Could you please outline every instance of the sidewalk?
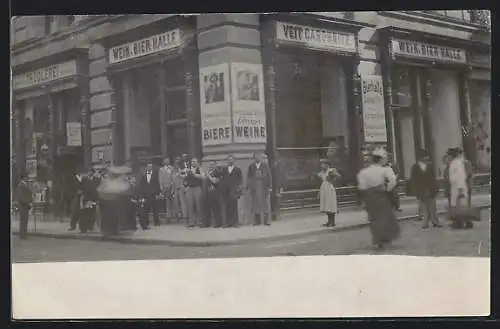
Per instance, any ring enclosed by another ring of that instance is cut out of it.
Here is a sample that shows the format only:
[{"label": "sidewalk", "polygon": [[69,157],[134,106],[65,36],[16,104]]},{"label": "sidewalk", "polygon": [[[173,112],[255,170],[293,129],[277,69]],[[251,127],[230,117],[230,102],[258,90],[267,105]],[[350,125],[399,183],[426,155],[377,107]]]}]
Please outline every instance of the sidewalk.
[{"label": "sidewalk", "polygon": [[[326,217],[316,211],[299,211],[291,213],[285,213],[279,221],[273,222],[271,226],[244,226],[237,228],[187,228],[180,224],[172,224],[155,227],[145,231],[139,229],[135,232],[125,233],[117,237],[105,238],[98,232],[84,234],[76,232],[68,232],[68,222],[37,221],[35,233],[33,229],[33,223],[30,223],[30,235],[35,236],[69,239],[74,239],[118,241],[125,243],[148,244],[159,244],[177,246],[206,246],[244,244],[255,242],[274,241],[299,238],[311,235],[329,233],[336,231],[358,228],[368,225],[366,212],[359,210],[341,210],[336,219],[336,228],[325,228],[321,226],[326,221]],[[417,204],[413,203],[404,203],[401,207],[403,211],[397,213],[398,220],[414,219],[418,213]],[[491,194],[478,194],[473,197],[473,205],[479,207],[486,208],[491,206]],[[446,208],[446,200],[440,197],[437,201],[438,213],[444,213]],[[13,222],[13,231],[17,234],[18,222]]]}]

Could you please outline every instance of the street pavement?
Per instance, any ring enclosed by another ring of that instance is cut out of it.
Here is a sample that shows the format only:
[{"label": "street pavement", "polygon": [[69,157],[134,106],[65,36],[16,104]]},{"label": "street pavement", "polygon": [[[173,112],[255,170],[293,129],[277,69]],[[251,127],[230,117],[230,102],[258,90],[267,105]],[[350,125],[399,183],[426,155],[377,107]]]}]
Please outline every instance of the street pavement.
[{"label": "street pavement", "polygon": [[[279,240],[295,239],[342,230],[355,228],[368,225],[366,212],[361,209],[340,209],[340,213],[336,217],[336,228],[322,228],[327,218],[316,210],[312,211],[298,211],[284,214],[280,220],[275,222],[270,226],[253,226],[249,225],[236,228],[223,229],[219,228],[195,228],[189,229],[179,224],[164,225],[144,231],[140,229],[135,232],[125,233],[113,240],[117,241],[142,244],[161,244],[177,246],[203,246],[230,245],[254,243],[261,243],[265,241],[275,242]],[[30,225],[30,232],[34,235],[49,237],[95,240],[102,242],[101,232],[86,233],[68,232],[69,224],[52,221],[35,221],[31,220]],[[401,205],[402,211],[397,213],[398,218],[409,218],[418,214],[416,202]],[[488,194],[478,194],[473,196],[473,204],[478,207],[491,206],[491,196]],[[438,211],[442,212],[446,211],[447,200],[440,198],[437,202]],[[13,221],[14,231],[17,231],[18,222]]]},{"label": "street pavement", "polygon": [[341,231],[284,241],[268,241],[245,245],[225,245],[200,247],[126,244],[117,242],[77,240],[35,237],[31,237],[27,240],[20,240],[17,236],[13,236],[12,257],[12,262],[43,262],[88,261],[132,260],[155,259],[185,259],[208,258],[287,256],[387,254],[427,256],[490,257],[490,226],[491,214],[489,209],[481,210],[481,221],[475,223],[474,228],[469,230],[452,230],[443,215],[439,219],[446,224],[444,228],[435,228],[423,229],[421,221],[412,220],[401,222],[402,235],[389,249],[383,252],[374,251],[371,245],[370,231],[367,227],[350,230]]}]

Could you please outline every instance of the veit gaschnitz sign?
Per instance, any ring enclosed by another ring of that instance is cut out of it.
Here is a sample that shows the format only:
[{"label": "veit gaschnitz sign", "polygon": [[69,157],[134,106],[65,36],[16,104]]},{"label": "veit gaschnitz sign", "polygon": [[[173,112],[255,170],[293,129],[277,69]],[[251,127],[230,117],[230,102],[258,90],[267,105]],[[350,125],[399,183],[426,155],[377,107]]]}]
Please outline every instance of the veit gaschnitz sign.
[{"label": "veit gaschnitz sign", "polygon": [[181,45],[181,32],[179,28],[168,32],[155,35],[129,43],[114,47],[109,50],[109,63],[114,64],[126,61],[127,60],[136,58],[172,49]]},{"label": "veit gaschnitz sign", "polygon": [[329,50],[336,50],[348,52],[357,52],[356,38],[354,33],[336,31],[327,29],[292,24],[281,22],[276,23],[277,40],[282,41],[299,44],[303,46],[308,47]]},{"label": "veit gaschnitz sign", "polygon": [[61,79],[73,76],[77,74],[77,62],[74,60],[70,61],[56,64],[36,70],[27,72],[13,77],[13,89],[16,90],[27,88],[52,82]]},{"label": "veit gaschnitz sign", "polygon": [[466,53],[464,49],[453,48],[407,40],[395,39],[391,39],[391,45],[393,54],[395,55],[438,61],[460,63],[466,64]]}]

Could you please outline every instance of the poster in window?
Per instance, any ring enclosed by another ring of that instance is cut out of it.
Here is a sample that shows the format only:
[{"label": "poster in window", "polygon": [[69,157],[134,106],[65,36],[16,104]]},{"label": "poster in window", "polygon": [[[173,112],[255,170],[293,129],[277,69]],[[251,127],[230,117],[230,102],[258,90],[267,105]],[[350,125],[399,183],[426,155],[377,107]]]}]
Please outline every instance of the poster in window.
[{"label": "poster in window", "polygon": [[81,123],[77,122],[69,122],[66,124],[67,132],[67,145],[70,146],[81,146],[82,144],[82,140]]},{"label": "poster in window", "polygon": [[227,144],[232,141],[231,118],[229,98],[229,86],[228,82],[229,74],[229,64],[225,63],[200,69],[200,100],[201,104],[202,136],[202,142],[203,146],[220,145]]},{"label": "poster in window", "polygon": [[26,172],[28,177],[30,178],[34,178],[36,177],[37,167],[37,160],[35,159],[30,159],[26,160]]},{"label": "poster in window", "polygon": [[238,63],[232,63],[231,75],[232,89],[234,93],[233,102],[233,125],[234,139],[235,143],[266,143],[267,139],[266,121],[263,82],[263,68],[261,64]]},{"label": "poster in window", "polygon": [[385,116],[384,96],[383,91],[382,77],[377,75],[362,76],[362,95],[363,115],[364,141],[368,143],[387,143],[387,136]]}]

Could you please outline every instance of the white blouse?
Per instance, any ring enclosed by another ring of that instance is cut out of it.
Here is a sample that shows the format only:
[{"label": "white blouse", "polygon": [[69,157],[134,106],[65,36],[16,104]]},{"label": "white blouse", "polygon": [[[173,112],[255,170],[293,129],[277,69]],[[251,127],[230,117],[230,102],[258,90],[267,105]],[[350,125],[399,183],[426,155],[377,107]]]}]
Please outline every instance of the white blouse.
[{"label": "white blouse", "polygon": [[363,169],[359,172],[357,177],[358,181],[358,186],[360,190],[364,190],[375,187],[384,186],[387,182],[387,190],[392,190],[396,186],[397,180],[396,176],[392,168],[374,164],[373,164]]}]

